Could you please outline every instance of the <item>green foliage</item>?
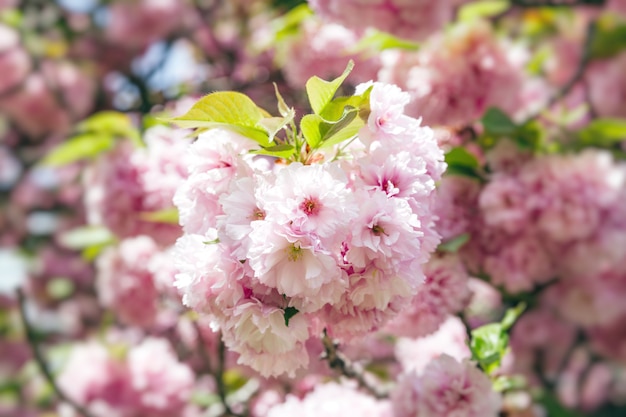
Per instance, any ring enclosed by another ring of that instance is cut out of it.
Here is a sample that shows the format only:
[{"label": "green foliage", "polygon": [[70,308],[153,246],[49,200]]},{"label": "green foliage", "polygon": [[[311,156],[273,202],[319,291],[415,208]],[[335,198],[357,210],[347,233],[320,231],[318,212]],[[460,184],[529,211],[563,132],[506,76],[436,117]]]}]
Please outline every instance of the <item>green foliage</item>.
[{"label": "green foliage", "polygon": [[42,164],[50,166],[61,166],[81,160],[93,158],[110,149],[114,146],[116,140],[122,138],[128,139],[138,146],[144,146],[138,131],[134,126],[129,116],[125,114],[113,111],[106,111],[95,114],[77,125],[75,136],[57,146],[42,160]]},{"label": "green foliage", "polygon": [[596,28],[590,47],[590,54],[591,58],[598,59],[610,58],[618,54],[626,48],[626,23],[613,15],[604,15],[597,21]]},{"label": "green foliage", "polygon": [[517,307],[509,309],[500,323],[491,323],[472,330],[471,334],[470,347],[472,354],[472,359],[478,362],[481,368],[488,374],[493,373],[499,366],[508,346],[509,338],[508,331],[526,308],[525,303],[520,303]]},{"label": "green foliage", "polygon": [[91,246],[96,245],[112,243],[114,241],[114,237],[107,228],[100,226],[81,226],[62,233],[59,238],[59,243],[66,248],[75,250],[80,249],[84,249]]},{"label": "green foliage", "polygon": [[288,159],[294,155],[295,151],[295,147],[291,145],[287,144],[276,145],[262,148],[263,149],[251,151],[252,154],[256,154],[272,156],[280,158]]},{"label": "green foliage", "polygon": [[582,129],[577,132],[577,136],[580,144],[584,146],[588,146],[609,147],[617,143],[620,143],[626,140],[626,119],[600,118],[602,119],[595,119]]},{"label": "green foliage", "polygon": [[306,3],[304,3],[292,8],[287,13],[272,21],[272,24],[274,36],[274,42],[279,43],[290,37],[300,33],[300,26],[303,21],[313,15],[313,13]]},{"label": "green foliage", "polygon": [[465,245],[470,239],[470,235],[467,233],[465,233],[460,235],[441,243],[437,248],[438,251],[442,252],[455,253]]},{"label": "green foliage", "polygon": [[285,325],[288,326],[289,326],[289,322],[291,318],[295,316],[299,311],[294,307],[288,307],[284,309],[284,315]]},{"label": "green foliage", "polygon": [[63,247],[74,250],[82,250],[81,254],[84,259],[91,261],[99,255],[103,249],[116,242],[115,236],[106,228],[101,226],[82,226],[62,233],[59,238],[59,242]]},{"label": "green foliage", "polygon": [[251,139],[263,146],[267,146],[271,144],[270,136],[260,121],[268,116],[267,112],[258,107],[249,97],[241,93],[229,91],[208,94],[195,103],[189,111],[183,115],[169,120],[182,128],[203,129],[226,128]]},{"label": "green foliage", "polygon": [[486,133],[498,136],[510,136],[514,134],[517,127],[507,114],[495,107],[491,107],[486,111],[481,120]]},{"label": "green foliage", "polygon": [[152,212],[144,212],[139,215],[140,219],[145,221],[157,223],[174,224],[179,224],[179,213],[177,208],[173,207],[170,208]]},{"label": "green foliage", "polygon": [[420,44],[418,43],[402,39],[385,32],[377,31],[370,31],[367,35],[360,39],[358,43],[354,47],[350,48],[350,52],[355,54],[362,53],[368,54],[367,52],[377,53],[387,49],[400,49],[412,51],[419,50]]},{"label": "green foliage", "polygon": [[479,173],[480,165],[476,157],[464,148],[462,147],[455,147],[446,153],[445,160],[448,166],[446,173],[449,175],[454,175],[471,177],[480,179],[481,177]]},{"label": "green foliage", "polygon": [[326,81],[316,76],[311,77],[306,83],[306,91],[311,107],[316,115],[321,115],[324,111],[326,107],[332,100],[338,89],[345,80],[354,67],[354,62],[350,60],[342,75],[331,81]]},{"label": "green foliage", "polygon": [[505,11],[512,6],[510,0],[483,0],[481,1],[475,1],[464,4],[460,9],[458,13],[458,20],[462,22],[469,22],[495,16]]},{"label": "green foliage", "polygon": [[491,107],[487,110],[481,119],[482,124],[485,132],[479,137],[478,141],[483,147],[487,149],[491,147],[501,138],[507,138],[513,140],[520,148],[535,151],[540,150],[544,145],[544,138],[545,134],[544,129],[536,120],[531,119],[522,124],[517,124],[505,113],[499,109]]}]

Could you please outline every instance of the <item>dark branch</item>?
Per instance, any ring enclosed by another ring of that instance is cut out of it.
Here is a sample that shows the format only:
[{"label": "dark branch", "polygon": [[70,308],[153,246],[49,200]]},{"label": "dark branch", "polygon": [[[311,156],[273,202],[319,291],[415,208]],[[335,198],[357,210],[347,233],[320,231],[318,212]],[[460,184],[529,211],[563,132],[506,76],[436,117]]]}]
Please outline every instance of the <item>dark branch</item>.
[{"label": "dark branch", "polygon": [[17,289],[17,294],[21,319],[23,324],[29,346],[31,347],[32,353],[37,364],[46,381],[49,383],[57,397],[71,406],[80,414],[85,417],[96,417],[83,406],[77,403],[68,396],[57,384],[38,345],[36,333],[28,319],[26,311],[25,301],[25,297],[21,289]]},{"label": "dark branch", "polygon": [[388,397],[388,393],[382,390],[372,376],[368,374],[363,370],[358,368],[338,350],[338,344],[331,339],[328,335],[326,329],[324,329],[322,340],[325,350],[325,352],[322,358],[328,361],[330,367],[339,370],[341,374],[358,382],[360,386],[377,398],[381,399]]}]

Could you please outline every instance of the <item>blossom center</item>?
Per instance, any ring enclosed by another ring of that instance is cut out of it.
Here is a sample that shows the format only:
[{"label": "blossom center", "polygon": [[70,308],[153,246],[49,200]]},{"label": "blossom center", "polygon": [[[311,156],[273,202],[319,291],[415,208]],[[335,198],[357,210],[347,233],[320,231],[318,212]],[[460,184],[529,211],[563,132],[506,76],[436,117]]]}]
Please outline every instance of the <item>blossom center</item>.
[{"label": "blossom center", "polygon": [[382,234],[385,234],[384,228],[381,225],[377,224],[376,224],[371,229],[374,234],[374,235],[379,236]]},{"label": "blossom center", "polygon": [[314,215],[318,214],[321,208],[321,205],[319,201],[315,198],[309,197],[310,198],[306,198],[300,205],[299,208],[308,216]]},{"label": "blossom center", "polygon": [[302,258],[303,254],[302,249],[299,245],[298,243],[294,243],[287,248],[287,252],[288,260],[294,262],[296,262]]}]

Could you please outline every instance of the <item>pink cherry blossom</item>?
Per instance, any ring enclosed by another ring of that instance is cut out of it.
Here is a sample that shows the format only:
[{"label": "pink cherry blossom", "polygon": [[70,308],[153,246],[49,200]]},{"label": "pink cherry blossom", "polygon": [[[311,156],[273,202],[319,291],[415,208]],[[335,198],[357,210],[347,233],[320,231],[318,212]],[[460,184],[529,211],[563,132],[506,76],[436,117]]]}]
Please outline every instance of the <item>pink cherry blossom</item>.
[{"label": "pink cherry blossom", "polygon": [[145,215],[150,212],[156,212],[173,208],[172,199],[178,187],[182,185],[186,175],[184,153],[188,145],[183,131],[157,126],[146,132],[146,148],[136,148],[128,141],[120,141],[113,150],[99,158],[83,175],[86,187],[85,200],[89,223],[106,226],[119,237],[130,237],[140,235],[148,235],[161,245],[166,246],[171,245],[182,232],[178,225],[145,220]]},{"label": "pink cherry blossom", "polygon": [[314,417],[318,416],[337,417],[344,416],[348,413],[365,417],[391,417],[390,405],[388,401],[378,400],[359,391],[350,385],[342,385],[333,382],[317,385],[313,391],[301,399],[293,395],[288,395],[284,403],[271,407],[268,412],[267,417],[285,417],[297,415],[304,417]]},{"label": "pink cherry blossom", "polygon": [[314,11],[323,17],[340,23],[348,27],[361,30],[367,27],[373,27],[382,31],[388,32],[402,38],[422,40],[432,33],[440,29],[453,18],[455,7],[464,1],[462,0],[446,0],[434,2],[420,0],[414,1],[398,0],[313,0],[310,3]]},{"label": "pink cherry blossom", "polygon": [[401,377],[396,388],[391,397],[395,417],[408,417],[417,415],[427,417],[445,417],[449,416],[478,417],[495,417],[499,414],[501,402],[500,396],[492,390],[490,379],[472,363],[466,360],[459,362],[455,359],[445,354],[431,361],[421,373],[414,371],[408,373]]}]

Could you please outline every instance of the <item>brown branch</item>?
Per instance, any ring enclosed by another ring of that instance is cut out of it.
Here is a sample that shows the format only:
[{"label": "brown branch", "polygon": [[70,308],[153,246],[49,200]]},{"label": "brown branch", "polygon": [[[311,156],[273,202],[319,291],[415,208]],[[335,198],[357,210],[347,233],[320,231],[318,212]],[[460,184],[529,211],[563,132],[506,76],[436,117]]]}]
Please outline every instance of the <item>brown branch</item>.
[{"label": "brown branch", "polygon": [[363,369],[359,369],[346,357],[338,349],[338,344],[329,337],[326,329],[324,329],[322,339],[325,350],[322,358],[328,361],[330,368],[337,369],[343,375],[358,382],[360,386],[379,399],[387,398],[389,394],[382,389],[379,384],[371,375],[366,373]]},{"label": "brown branch", "polygon": [[96,417],[84,407],[73,400],[58,386],[53,375],[48,366],[43,354],[40,349],[35,331],[28,319],[26,311],[25,298],[23,291],[18,288],[17,295],[21,319],[23,324],[29,346],[30,346],[33,356],[42,374],[47,382],[49,383],[57,397],[71,406],[80,414],[85,417]]}]

